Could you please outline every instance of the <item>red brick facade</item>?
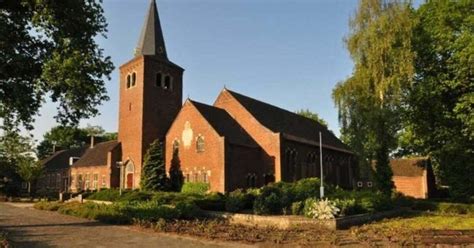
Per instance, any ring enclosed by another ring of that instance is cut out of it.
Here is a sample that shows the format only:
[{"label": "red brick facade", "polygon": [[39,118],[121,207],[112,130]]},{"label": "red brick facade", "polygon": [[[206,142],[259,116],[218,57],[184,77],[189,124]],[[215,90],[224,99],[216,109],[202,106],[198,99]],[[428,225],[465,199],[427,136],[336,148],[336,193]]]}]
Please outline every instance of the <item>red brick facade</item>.
[{"label": "red brick facade", "polygon": [[[294,181],[302,178],[319,176],[319,140],[316,136],[319,131],[323,133],[324,174],[328,182],[349,188],[353,185],[354,157],[347,147],[323,126],[316,122],[293,113],[225,89],[221,93],[212,106],[188,100],[182,106],[183,76],[183,69],[168,60],[156,6],[153,0],[150,7],[134,58],[120,67],[119,95],[118,141],[104,142],[89,150],[71,168],[71,188],[75,191],[123,186],[132,189],[139,187],[144,156],[149,146],[154,140],[159,139],[164,142],[164,150],[167,172],[173,166],[179,167],[187,181],[209,183],[211,191],[225,192],[240,188],[257,187],[273,181]],[[121,182],[118,165],[122,165],[123,175]]]},{"label": "red brick facade", "polygon": [[429,158],[422,157],[418,158],[394,159],[390,161],[393,173],[393,182],[394,182],[396,191],[408,196],[424,199],[434,196],[436,193],[436,184],[434,174],[431,166],[431,162]]}]

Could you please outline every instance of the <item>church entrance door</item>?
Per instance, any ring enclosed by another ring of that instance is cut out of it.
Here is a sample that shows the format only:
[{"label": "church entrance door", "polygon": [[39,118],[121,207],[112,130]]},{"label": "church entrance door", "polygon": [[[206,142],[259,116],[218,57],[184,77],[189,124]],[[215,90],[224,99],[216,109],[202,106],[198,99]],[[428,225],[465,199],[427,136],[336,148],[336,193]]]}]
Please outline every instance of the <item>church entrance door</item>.
[{"label": "church entrance door", "polygon": [[127,174],[126,183],[126,188],[128,189],[132,189],[133,187],[133,173],[129,173]]}]

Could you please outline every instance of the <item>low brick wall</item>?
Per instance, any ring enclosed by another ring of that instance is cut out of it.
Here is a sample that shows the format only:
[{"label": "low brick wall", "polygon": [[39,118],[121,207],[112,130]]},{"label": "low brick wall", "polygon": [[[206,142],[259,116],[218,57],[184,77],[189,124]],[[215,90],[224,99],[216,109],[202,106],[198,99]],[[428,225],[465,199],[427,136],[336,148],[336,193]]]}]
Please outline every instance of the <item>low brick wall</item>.
[{"label": "low brick wall", "polygon": [[287,229],[299,226],[310,226],[316,228],[332,230],[349,228],[349,227],[368,223],[373,221],[400,216],[406,211],[402,209],[397,209],[388,211],[371,214],[364,214],[351,216],[347,216],[328,220],[322,220],[312,219],[300,216],[289,215],[271,216],[265,216],[249,214],[231,213],[226,212],[206,211],[204,212],[206,217],[213,218],[226,219],[232,224],[237,224],[262,227],[275,227],[281,229]]}]

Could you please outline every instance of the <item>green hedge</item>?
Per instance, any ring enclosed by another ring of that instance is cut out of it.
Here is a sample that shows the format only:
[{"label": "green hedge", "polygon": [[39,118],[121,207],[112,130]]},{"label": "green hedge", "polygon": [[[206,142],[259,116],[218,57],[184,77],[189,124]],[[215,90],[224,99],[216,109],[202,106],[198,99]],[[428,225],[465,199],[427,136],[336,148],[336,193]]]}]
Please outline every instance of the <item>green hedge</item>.
[{"label": "green hedge", "polygon": [[183,184],[181,191],[182,193],[195,194],[205,194],[208,190],[209,192],[209,185],[208,183],[198,182],[187,182]]},{"label": "green hedge", "polygon": [[443,202],[437,202],[426,200],[417,200],[413,203],[412,208],[413,210],[424,211],[429,211],[441,214],[474,214],[474,204],[453,203]]},{"label": "green hedge", "polygon": [[103,204],[99,204],[88,202],[82,204],[77,202],[71,203],[45,202],[36,203],[34,208],[48,210],[56,210],[60,213],[84,218],[97,220],[108,223],[117,224],[129,224],[136,220],[157,221],[160,219],[168,220],[175,219],[189,219],[196,218],[201,216],[201,211],[193,201],[182,201],[178,202],[174,205],[166,205],[151,201],[143,201],[141,202],[120,202],[109,205]]}]

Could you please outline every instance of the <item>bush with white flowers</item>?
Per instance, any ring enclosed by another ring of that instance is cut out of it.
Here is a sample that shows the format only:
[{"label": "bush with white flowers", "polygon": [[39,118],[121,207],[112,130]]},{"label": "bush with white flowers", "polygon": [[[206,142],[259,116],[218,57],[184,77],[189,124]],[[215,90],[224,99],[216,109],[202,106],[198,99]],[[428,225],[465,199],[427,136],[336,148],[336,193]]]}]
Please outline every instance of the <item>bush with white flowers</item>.
[{"label": "bush with white flowers", "polygon": [[322,219],[320,220],[329,219],[333,219],[340,211],[340,209],[336,207],[335,203],[334,202],[327,199],[319,200],[318,200],[314,198],[310,198],[305,201],[305,205],[304,210],[306,216],[315,219]]}]

